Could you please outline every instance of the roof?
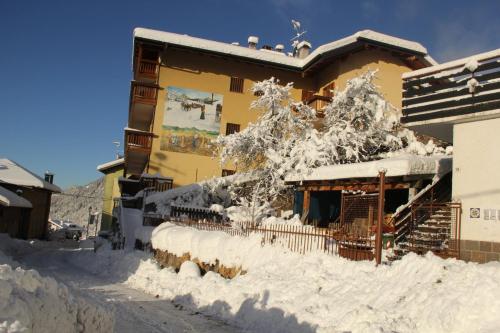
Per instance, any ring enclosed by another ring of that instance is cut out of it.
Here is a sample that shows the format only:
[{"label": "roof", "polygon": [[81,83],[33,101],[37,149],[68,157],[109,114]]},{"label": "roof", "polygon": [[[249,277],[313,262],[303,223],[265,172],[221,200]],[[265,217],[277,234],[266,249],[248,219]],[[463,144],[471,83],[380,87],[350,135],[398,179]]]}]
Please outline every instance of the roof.
[{"label": "roof", "polygon": [[21,197],[15,193],[6,189],[6,188],[0,186],[0,206],[13,207],[28,208],[32,208],[32,204],[27,200],[26,199]]},{"label": "roof", "polygon": [[303,59],[288,56],[284,53],[274,52],[262,52],[262,50],[252,49],[242,46],[173,33],[143,28],[134,28],[134,38],[140,38],[195,49],[244,58],[249,60],[266,62],[299,70],[301,70],[310,65],[318,58],[325,54],[340,50],[348,46],[361,42],[365,42],[376,44],[422,56],[429,65],[433,65],[437,64],[427,53],[427,49],[417,42],[407,40],[387,35],[370,30],[363,30],[349,36],[333,42],[322,45],[315,49],[310,55]]},{"label": "roof", "polygon": [[325,166],[314,169],[309,175],[294,175],[286,178],[287,182],[313,181],[322,180],[331,180],[363,178],[373,178],[378,177],[379,170],[386,169],[386,177],[410,176],[415,175],[442,175],[451,171],[452,163],[452,157],[443,155],[439,156],[400,155],[402,156],[393,157],[374,161],[356,163]]},{"label": "roof", "polygon": [[104,171],[117,166],[123,165],[125,160],[123,159],[125,158],[121,158],[111,161],[107,162],[97,166],[97,170],[103,172],[105,172]]},{"label": "roof", "polygon": [[40,188],[59,193],[62,191],[59,187],[46,181],[37,175],[33,173],[27,169],[16,163],[11,160],[4,158],[0,158],[0,184],[5,183],[27,187]]}]

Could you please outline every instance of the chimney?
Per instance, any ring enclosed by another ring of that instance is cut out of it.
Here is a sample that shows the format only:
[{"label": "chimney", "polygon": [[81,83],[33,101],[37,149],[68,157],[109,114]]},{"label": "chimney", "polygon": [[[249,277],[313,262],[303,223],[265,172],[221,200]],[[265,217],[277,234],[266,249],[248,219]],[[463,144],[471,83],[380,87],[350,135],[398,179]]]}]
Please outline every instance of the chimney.
[{"label": "chimney", "polygon": [[298,43],[296,47],[297,53],[296,51],[296,56],[301,59],[303,59],[307,57],[309,55],[311,47],[312,47],[310,43],[306,41],[301,41],[303,42]]},{"label": "chimney", "polygon": [[272,50],[272,46],[268,45],[264,45],[263,44],[262,49],[267,50]]},{"label": "chimney", "polygon": [[249,36],[248,39],[248,47],[251,49],[256,49],[257,47],[258,41],[259,43],[259,38],[255,36]]},{"label": "chimney", "polygon": [[283,52],[284,50],[284,45],[282,44],[278,44],[275,46],[275,50],[278,52]]},{"label": "chimney", "polygon": [[54,174],[48,171],[46,171],[44,176],[45,181],[51,184],[53,184],[53,182]]}]

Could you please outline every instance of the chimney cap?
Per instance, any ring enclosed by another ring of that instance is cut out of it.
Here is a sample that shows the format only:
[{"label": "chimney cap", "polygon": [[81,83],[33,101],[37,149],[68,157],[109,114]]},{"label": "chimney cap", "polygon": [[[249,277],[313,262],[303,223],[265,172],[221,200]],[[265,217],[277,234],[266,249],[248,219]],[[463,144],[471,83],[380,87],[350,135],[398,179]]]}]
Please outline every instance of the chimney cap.
[{"label": "chimney cap", "polygon": [[282,44],[278,44],[275,46],[275,50],[280,51],[280,52],[284,50],[284,45]]},{"label": "chimney cap", "polygon": [[309,48],[310,50],[312,47],[311,43],[308,43],[310,42],[304,40],[304,41],[299,42],[296,47],[298,49],[305,47]]},{"label": "chimney cap", "polygon": [[248,43],[257,44],[258,44],[259,40],[260,39],[256,36],[249,36],[248,39]]}]

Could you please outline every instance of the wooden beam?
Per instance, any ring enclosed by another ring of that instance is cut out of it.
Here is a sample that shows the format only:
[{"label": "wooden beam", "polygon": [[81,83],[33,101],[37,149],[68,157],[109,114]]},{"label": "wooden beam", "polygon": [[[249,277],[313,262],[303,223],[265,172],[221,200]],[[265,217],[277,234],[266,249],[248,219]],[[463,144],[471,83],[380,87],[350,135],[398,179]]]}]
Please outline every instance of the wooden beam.
[{"label": "wooden beam", "polygon": [[[297,188],[298,191],[304,191],[304,193],[307,191],[355,191],[374,192],[378,192],[379,188],[378,184],[348,184],[344,185],[304,185]],[[385,190],[401,189],[406,189],[411,187],[409,183],[387,183],[383,186]]]}]

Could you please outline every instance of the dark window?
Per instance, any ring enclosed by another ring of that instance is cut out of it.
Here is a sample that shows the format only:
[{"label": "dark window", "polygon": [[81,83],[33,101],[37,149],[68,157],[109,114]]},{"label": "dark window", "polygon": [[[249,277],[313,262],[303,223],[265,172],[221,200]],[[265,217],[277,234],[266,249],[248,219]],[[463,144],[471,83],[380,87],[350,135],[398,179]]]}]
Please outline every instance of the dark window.
[{"label": "dark window", "polygon": [[335,88],[335,84],[333,81],[332,83],[324,87],[323,92],[323,96],[328,97],[332,97],[334,96],[334,92],[333,91]]},{"label": "dark window", "polygon": [[257,90],[255,91],[254,92],[254,96],[260,96],[264,95],[264,92],[261,90]]},{"label": "dark window", "polygon": [[302,90],[302,101],[305,102],[309,101],[314,95],[315,93],[314,91]]},{"label": "dark window", "polygon": [[230,91],[232,92],[236,92],[243,93],[244,79],[242,78],[231,77],[230,82]]},{"label": "dark window", "polygon": [[239,124],[227,123],[226,126],[226,135],[235,134],[233,133],[238,133],[240,130],[240,126]]},{"label": "dark window", "polygon": [[225,169],[223,169],[222,172],[222,177],[229,176],[235,174],[235,170]]}]

